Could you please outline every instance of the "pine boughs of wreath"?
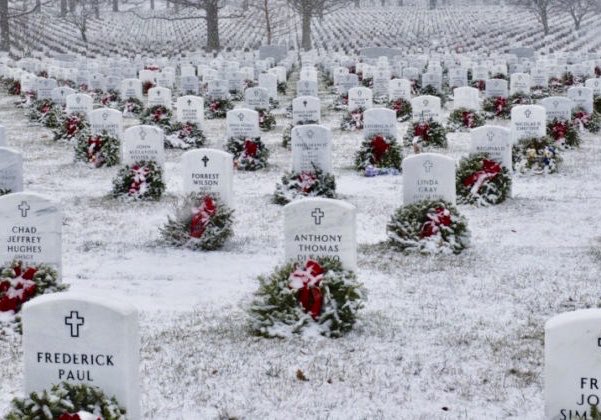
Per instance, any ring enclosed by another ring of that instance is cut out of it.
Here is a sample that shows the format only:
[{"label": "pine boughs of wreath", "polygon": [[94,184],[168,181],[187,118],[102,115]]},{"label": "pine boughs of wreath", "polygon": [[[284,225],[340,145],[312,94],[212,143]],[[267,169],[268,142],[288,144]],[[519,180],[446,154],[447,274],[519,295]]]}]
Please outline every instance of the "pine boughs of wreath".
[{"label": "pine boughs of wreath", "polygon": [[364,121],[363,121],[365,109],[366,108],[360,107],[352,111],[347,112],[343,117],[340,127],[342,131],[352,131],[359,130],[363,129]]},{"label": "pine boughs of wreath", "polygon": [[512,180],[509,171],[498,163],[490,159],[489,155],[485,153],[476,153],[463,158],[459,163],[456,175],[456,187],[458,202],[461,204],[473,204],[479,206],[486,206],[499,204],[506,200],[510,193]]},{"label": "pine boughs of wreath", "polygon": [[388,102],[387,108],[392,110],[396,112],[396,117],[399,122],[405,122],[409,120],[412,114],[412,110],[411,103],[405,99],[399,98]]},{"label": "pine boughs of wreath", "polygon": [[470,109],[464,108],[457,108],[449,116],[447,125],[447,129],[452,132],[467,132],[472,129],[483,126],[485,123],[485,116],[480,113]]},{"label": "pine boughs of wreath", "polygon": [[[356,321],[357,313],[363,306],[366,295],[362,285],[357,280],[354,272],[343,269],[341,263],[332,258],[319,258],[302,263],[292,262],[278,268],[268,277],[258,277],[260,285],[250,309],[250,328],[254,334],[269,338],[283,338],[309,331],[315,331],[327,337],[339,337],[351,330]],[[311,306],[307,309],[304,305]]]},{"label": "pine boughs of wreath", "polygon": [[364,87],[372,89],[373,87],[373,77],[366,77],[361,79],[361,85]]},{"label": "pine boughs of wreath", "polygon": [[49,99],[42,99],[40,100],[34,100],[28,112],[28,116],[31,121],[39,123],[49,128],[57,128],[60,124],[59,120],[62,113],[62,108],[55,105],[53,101]]},{"label": "pine boughs of wreath", "polygon": [[113,188],[112,195],[116,198],[127,198],[135,200],[159,200],[165,189],[165,185],[163,181],[162,170],[161,166],[153,161],[141,161],[131,165],[127,165],[121,168],[113,181]]},{"label": "pine boughs of wreath", "polygon": [[169,126],[166,131],[165,142],[165,148],[174,148],[186,150],[193,148],[199,148],[204,146],[207,140],[201,128],[197,124],[188,122],[185,123],[177,122]]},{"label": "pine boughs of wreath", "polygon": [[276,124],[276,120],[272,113],[268,110],[264,109],[257,109],[259,116],[259,126],[262,131],[271,131]]},{"label": "pine boughs of wreath", "polygon": [[138,98],[134,98],[130,97],[125,99],[120,102],[119,109],[123,112],[124,117],[128,117],[132,118],[137,117],[144,111],[144,104]]},{"label": "pine boughs of wreath", "polygon": [[572,121],[573,125],[583,131],[585,130],[591,133],[598,133],[601,129],[601,114],[594,112],[591,114],[589,113],[581,107],[577,107],[579,108],[574,109],[572,115]]},{"label": "pine boughs of wreath", "polygon": [[296,126],[305,125],[318,124],[318,121],[306,120],[304,121],[300,121],[295,124],[290,124],[286,127],[284,129],[282,135],[282,147],[287,148],[291,147],[291,133],[292,129]]},{"label": "pine boughs of wreath", "polygon": [[578,130],[576,130],[574,124],[570,121],[566,121],[555,119],[553,121],[547,124],[547,136],[554,140],[557,146],[563,148],[577,148],[580,144],[580,136]]},{"label": "pine boughs of wreath", "polygon": [[378,134],[362,141],[360,150],[356,153],[355,160],[355,169],[359,171],[363,171],[369,166],[380,168],[394,168],[400,171],[402,160],[402,149],[395,138],[391,136],[384,136]]},{"label": "pine boughs of wreath", "polygon": [[335,111],[346,111],[348,108],[348,93],[346,94],[337,96],[331,106],[331,109]]},{"label": "pine boughs of wreath", "polygon": [[409,205],[400,207],[393,215],[387,225],[387,233],[390,245],[397,250],[406,251],[416,251],[427,254],[440,253],[451,253],[458,254],[468,247],[470,242],[470,233],[467,227],[467,220],[458,211],[455,206],[443,200],[424,200]]},{"label": "pine boughs of wreath", "polygon": [[550,91],[548,87],[540,86],[533,86],[532,88],[531,86],[530,96],[534,103],[535,102],[539,100],[550,96]]},{"label": "pine boughs of wreath", "polygon": [[497,79],[509,81],[509,79],[507,75],[502,73],[497,73],[493,75],[492,74],[491,79]]},{"label": "pine boughs of wreath", "polygon": [[508,102],[511,109],[515,106],[522,105],[530,105],[534,103],[532,99],[531,95],[522,93],[515,93],[508,98]]},{"label": "pine boughs of wreath", "polygon": [[78,137],[75,146],[75,160],[84,162],[95,168],[104,167],[110,167],[118,164],[120,159],[120,140],[108,134],[104,129],[101,134],[81,136]]},{"label": "pine boughs of wreath", "polygon": [[6,195],[11,193],[12,191],[12,189],[6,188],[0,188],[0,196]]},{"label": "pine boughs of wreath", "polygon": [[277,92],[282,95],[286,95],[287,91],[287,83],[285,82],[278,82],[277,85]]},{"label": "pine boughs of wreath", "polygon": [[21,88],[21,84],[19,80],[14,80],[14,79],[7,83],[7,93],[12,96],[17,96],[21,95],[22,92]]},{"label": "pine boughs of wreath", "polygon": [[441,106],[443,109],[447,101],[447,95],[437,90],[434,86],[430,85],[428,85],[420,89],[420,95],[423,96],[427,95],[430,96],[434,96],[440,98],[441,102]]},{"label": "pine boughs of wreath", "polygon": [[225,118],[228,111],[233,109],[233,103],[228,99],[211,99],[205,103],[207,107],[205,114],[208,119],[216,119]]},{"label": "pine boughs of wreath", "polygon": [[174,218],[169,217],[165,226],[160,229],[160,233],[165,243],[172,246],[197,250],[213,250],[220,249],[228,238],[233,235],[233,210],[226,206],[222,201],[211,195],[191,194],[177,207]]},{"label": "pine boughs of wreath", "polygon": [[148,95],[148,91],[156,86],[154,82],[150,81],[146,80],[148,81],[144,81],[142,85],[142,92],[144,96]]},{"label": "pine boughs of wreath", "polygon": [[274,194],[273,201],[275,204],[284,205],[296,200],[308,197],[336,198],[336,184],[334,175],[329,173],[325,173],[313,164],[313,170],[304,172],[288,172],[282,176],[281,183],[276,184],[276,190]]},{"label": "pine boughs of wreath", "polygon": [[89,124],[86,115],[79,113],[74,113],[70,114],[63,114],[59,122],[59,125],[53,131],[55,141],[65,141],[70,142],[74,140],[78,142],[80,137],[87,138],[89,133]]},{"label": "pine boughs of wreath", "polygon": [[513,146],[513,164],[514,170],[522,174],[549,174],[557,172],[562,159],[559,154],[559,150],[552,139],[548,137],[542,137],[540,138],[529,138],[520,140],[517,144]]},{"label": "pine boughs of wreath", "polygon": [[491,97],[485,99],[483,103],[483,108],[485,115],[487,119],[492,119],[496,118],[505,120],[510,119],[511,115],[511,109],[510,104],[508,99],[503,97]]},{"label": "pine boughs of wreath", "polygon": [[105,93],[103,92],[96,96],[97,102],[103,107],[107,107],[113,109],[120,109],[120,105],[122,101],[119,92],[114,90],[109,90]]},{"label": "pine boughs of wreath", "polygon": [[105,420],[126,420],[126,410],[121,408],[115,397],[108,398],[100,388],[84,384],[71,384],[64,382],[53,386],[49,389],[39,393],[34,392],[24,399],[15,398],[12,402],[12,408],[5,418],[7,420],[50,420],[72,418],[66,416],[69,414],[73,415],[79,412],[91,413]]},{"label": "pine boughs of wreath", "polygon": [[228,139],[224,149],[234,156],[234,164],[238,170],[253,171],[266,168],[268,164],[269,150],[261,140],[260,137],[255,138],[237,137],[232,137]]},{"label": "pine boughs of wreath", "polygon": [[471,87],[475,88],[482,92],[484,92],[486,88],[486,80],[475,80],[471,82]]},{"label": "pine boughs of wreath", "polygon": [[599,114],[601,114],[601,95],[599,95],[594,97],[594,105],[593,107],[595,112]]},{"label": "pine boughs of wreath", "polygon": [[157,126],[167,131],[171,125],[172,111],[168,109],[162,105],[156,105],[151,107],[144,110],[140,116],[141,124],[152,125]]},{"label": "pine boughs of wreath", "polygon": [[427,150],[433,148],[447,148],[446,130],[443,125],[431,119],[428,121],[423,121],[413,122],[409,127],[403,139],[404,146],[418,148],[421,150]]}]

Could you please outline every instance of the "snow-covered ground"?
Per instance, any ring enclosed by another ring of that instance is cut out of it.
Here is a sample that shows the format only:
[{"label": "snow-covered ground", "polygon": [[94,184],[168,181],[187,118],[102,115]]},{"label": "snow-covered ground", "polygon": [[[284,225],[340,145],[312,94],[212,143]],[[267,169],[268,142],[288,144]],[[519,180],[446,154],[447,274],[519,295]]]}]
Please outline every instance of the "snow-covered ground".
[{"label": "snow-covered ground", "polygon": [[[140,373],[143,416],[149,419],[275,418],[360,419],[447,419],[542,418],[543,409],[543,324],[549,317],[565,311],[599,306],[601,299],[598,284],[601,261],[600,209],[601,146],[599,137],[585,136],[581,149],[564,153],[564,164],[558,175],[515,178],[512,200],[492,208],[460,207],[472,230],[472,247],[459,256],[429,256],[396,253],[385,247],[385,226],[392,212],[402,204],[402,176],[366,178],[352,170],[353,155],[360,143],[361,134],[339,132],[340,114],[324,110],[324,122],[334,130],[334,165],[340,198],[357,206],[359,274],[370,295],[355,330],[341,339],[314,338],[268,339],[253,337],[247,329],[247,307],[258,284],[256,278],[283,262],[282,208],[269,202],[276,183],[290,164],[290,152],[280,147],[282,129],[289,122],[280,115],[277,129],[263,136],[272,153],[270,169],[254,173],[235,173],[235,235],[222,251],[204,253],[160,247],[158,229],[165,222],[178,195],[182,195],[181,151],[169,151],[166,166],[167,195],[157,203],[121,203],[108,197],[117,168],[94,170],[73,162],[72,146],[53,142],[49,130],[28,124],[23,111],[13,106],[14,98],[0,97],[0,122],[7,126],[10,146],[23,151],[26,189],[58,199],[63,208],[64,281],[75,291],[127,300],[139,308],[142,340]],[[0,414],[7,412],[12,397],[23,395],[22,349],[19,338],[0,338]],[[469,151],[469,134],[450,135],[450,148],[443,152],[458,159]],[[225,123],[221,120],[206,122],[210,147],[222,147]],[[307,380],[296,379],[300,369]],[[407,127],[399,124],[400,136]]]}]

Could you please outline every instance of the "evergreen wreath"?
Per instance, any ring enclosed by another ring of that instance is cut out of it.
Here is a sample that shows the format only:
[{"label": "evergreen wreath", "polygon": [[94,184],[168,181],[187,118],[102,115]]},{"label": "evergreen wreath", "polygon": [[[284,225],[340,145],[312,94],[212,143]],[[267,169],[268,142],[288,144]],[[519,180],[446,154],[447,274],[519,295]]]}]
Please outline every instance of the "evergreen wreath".
[{"label": "evergreen wreath", "polygon": [[171,125],[172,111],[168,109],[163,105],[155,105],[151,107],[144,110],[140,116],[141,124],[152,125],[157,126],[167,131]]},{"label": "evergreen wreath", "polygon": [[300,121],[295,124],[290,124],[286,127],[284,129],[282,135],[282,147],[287,148],[289,148],[291,144],[291,133],[292,129],[296,126],[305,125],[318,124],[318,121],[308,120],[304,120],[306,121]]},{"label": "evergreen wreath", "polygon": [[363,128],[364,120],[363,122],[365,108],[360,107],[352,111],[347,112],[343,117],[340,127],[342,131],[349,131],[362,130]]},{"label": "evergreen wreath", "polygon": [[412,110],[411,103],[405,99],[401,98],[398,98],[389,102],[388,103],[387,108],[392,110],[396,112],[397,121],[401,122],[405,122],[410,119],[412,114]]},{"label": "evergreen wreath", "polygon": [[601,114],[601,95],[599,95],[594,97],[594,111],[599,114]]},{"label": "evergreen wreath", "polygon": [[479,90],[480,92],[484,92],[486,88],[486,80],[475,80],[471,82],[471,87],[473,87]]},{"label": "evergreen wreath", "polygon": [[476,153],[463,158],[459,163],[456,175],[456,188],[459,204],[474,204],[478,206],[483,206],[500,204],[508,198],[511,187],[512,180],[509,171],[498,163],[490,159],[489,155],[485,153]]},{"label": "evergreen wreath", "polygon": [[601,129],[601,114],[594,112],[591,114],[589,113],[581,107],[577,107],[579,108],[574,109],[572,115],[572,123],[582,131],[586,130],[591,133],[598,133]]},{"label": "evergreen wreath", "polygon": [[561,96],[567,90],[563,83],[561,79],[556,77],[551,77],[549,80],[549,95],[552,96]]},{"label": "evergreen wreath", "polygon": [[85,162],[95,168],[113,166],[118,164],[120,160],[120,140],[108,134],[106,130],[103,130],[102,133],[94,135],[79,136],[75,145],[75,160]]},{"label": "evergreen wreath", "polygon": [[373,87],[373,77],[366,77],[361,79],[361,85],[364,87],[372,89]]},{"label": "evergreen wreath", "polygon": [[115,90],[109,90],[105,93],[101,93],[96,97],[99,104],[103,107],[107,107],[113,109],[120,109],[120,105],[122,101],[119,92]]},{"label": "evergreen wreath", "polygon": [[511,116],[511,107],[509,106],[509,102],[507,98],[498,96],[500,97],[490,97],[485,99],[483,103],[483,108],[485,115],[487,119],[495,119],[493,118],[508,120]]},{"label": "evergreen wreath", "polygon": [[165,185],[162,178],[162,167],[153,161],[139,161],[132,165],[127,165],[121,168],[113,181],[113,188],[112,195],[116,198],[120,197],[138,200],[159,200],[165,189]]},{"label": "evergreen wreath", "polygon": [[211,99],[205,103],[207,107],[205,114],[208,119],[214,119],[225,118],[228,111],[233,109],[233,103],[228,99]]},{"label": "evergreen wreath", "polygon": [[548,87],[540,86],[533,86],[532,88],[531,86],[530,96],[533,101],[537,101],[546,97],[550,96],[550,91]]},{"label": "evergreen wreath", "polygon": [[259,137],[254,138],[244,137],[232,137],[228,139],[224,149],[234,156],[234,164],[238,170],[253,171],[266,168],[268,164],[269,151]]},{"label": "evergreen wreath", "polygon": [[54,141],[65,141],[70,142],[74,140],[78,142],[80,137],[88,138],[89,132],[89,124],[85,115],[81,113],[74,113],[70,114],[62,114],[58,127],[53,129],[54,137]]},{"label": "evergreen wreath", "polygon": [[580,77],[577,77],[572,73],[568,71],[562,74],[561,79],[563,86],[567,87],[571,87],[575,85],[581,84],[584,80]]},{"label": "evergreen wreath", "polygon": [[0,196],[6,195],[11,193],[12,191],[12,189],[8,188],[0,188]]},{"label": "evergreen wreath", "polygon": [[574,124],[570,121],[554,119],[553,121],[547,124],[547,136],[551,138],[555,141],[556,145],[562,148],[574,148],[580,146],[580,136],[578,130],[576,130]]},{"label": "evergreen wreath", "polygon": [[276,190],[274,194],[273,201],[275,204],[284,205],[290,202],[307,197],[313,197],[336,198],[336,184],[334,174],[325,173],[313,164],[313,171],[292,172],[288,172],[283,175],[280,183],[276,183]]},{"label": "evergreen wreath", "polygon": [[455,206],[443,200],[425,200],[400,207],[392,216],[387,225],[387,233],[390,245],[394,248],[401,251],[416,251],[427,254],[440,253],[451,253],[458,254],[468,247],[470,242],[470,233],[467,226],[467,220],[458,211]]},{"label": "evergreen wreath", "polygon": [[59,79],[57,84],[58,84],[59,87],[68,87],[72,89],[74,89],[76,88],[76,84],[74,81],[67,79]]},{"label": "evergreen wreath", "polygon": [[534,174],[549,174],[557,172],[561,161],[558,149],[552,139],[548,137],[544,137],[538,138],[534,137],[520,140],[517,144],[513,146],[513,164],[514,170],[520,173],[525,174],[529,173]]},{"label": "evergreen wreath", "polygon": [[447,95],[446,95],[438,90],[433,86],[432,85],[428,85],[420,89],[419,94],[422,96],[428,95],[430,96],[434,96],[440,98],[441,104],[441,108],[445,108],[444,107],[447,101]]},{"label": "evergreen wreath", "polygon": [[243,91],[249,88],[252,88],[257,86],[257,83],[253,80],[249,79],[245,79],[243,83],[244,87]]},{"label": "evergreen wreath", "polygon": [[142,92],[144,96],[148,95],[148,91],[156,86],[154,82],[150,81],[146,80],[148,81],[144,81],[142,85]]},{"label": "evergreen wreath", "polygon": [[62,107],[55,105],[53,101],[49,99],[42,99],[40,100],[35,100],[32,102],[28,112],[28,117],[31,121],[39,123],[51,129],[59,127],[62,111]]},{"label": "evergreen wreath", "polygon": [[364,139],[359,150],[356,154],[355,159],[355,169],[359,171],[363,171],[369,166],[380,168],[394,168],[400,171],[402,160],[402,149],[395,138],[391,136],[387,136],[376,134],[367,139]]},{"label": "evergreen wreath", "polygon": [[269,338],[283,338],[306,331],[312,331],[328,337],[339,337],[351,330],[356,321],[357,313],[364,305],[365,295],[363,285],[358,282],[354,272],[343,269],[341,263],[333,258],[324,257],[314,260],[310,259],[303,263],[292,262],[278,268],[269,277],[259,276],[260,285],[250,309],[250,328],[254,334]]},{"label": "evergreen wreath", "polygon": [[344,111],[348,109],[348,93],[344,95],[340,95],[336,97],[331,107],[334,111]]},{"label": "evergreen wreath", "polygon": [[21,84],[19,80],[17,80],[11,79],[7,84],[7,93],[12,96],[17,96],[21,95],[22,91],[21,88]]},{"label": "evergreen wreath", "polygon": [[221,248],[225,242],[233,233],[233,211],[220,200],[211,195],[191,194],[185,198],[183,202],[176,210],[174,218],[169,217],[166,225],[159,229],[164,242],[172,246],[187,248],[195,250],[215,250]]},{"label": "evergreen wreath", "polygon": [[458,108],[451,112],[448,119],[447,128],[449,131],[456,132],[469,132],[471,129],[483,126],[485,123],[485,116],[482,114],[473,110],[465,108]]},{"label": "evergreen wreath", "polygon": [[81,420],[80,414],[91,414],[97,418],[104,420],[126,420],[126,410],[121,408],[115,397],[108,398],[100,388],[84,384],[71,384],[65,382],[51,386],[51,390],[45,390],[41,393],[33,392],[26,399],[15,398],[12,402],[12,410],[6,415],[5,420]]},{"label": "evergreen wreath", "polygon": [[271,131],[276,124],[276,120],[272,113],[268,110],[264,109],[257,109],[259,116],[259,126],[261,130],[266,131]]},{"label": "evergreen wreath", "polygon": [[414,122],[410,125],[403,139],[404,146],[408,147],[412,146],[417,149],[443,148],[447,148],[446,130],[443,125],[431,119],[430,120]]},{"label": "evergreen wreath", "polygon": [[530,105],[534,103],[532,99],[531,95],[522,93],[515,93],[508,98],[508,102],[511,108],[518,105]]},{"label": "evergreen wreath", "polygon": [[120,102],[119,109],[123,112],[124,117],[129,118],[134,118],[139,116],[144,110],[144,104],[137,98],[130,97],[125,99]]},{"label": "evergreen wreath", "polygon": [[201,128],[196,123],[184,122],[186,123],[176,122],[169,126],[166,131],[165,141],[164,143],[166,148],[173,148],[184,149],[199,148],[204,146],[207,140]]}]

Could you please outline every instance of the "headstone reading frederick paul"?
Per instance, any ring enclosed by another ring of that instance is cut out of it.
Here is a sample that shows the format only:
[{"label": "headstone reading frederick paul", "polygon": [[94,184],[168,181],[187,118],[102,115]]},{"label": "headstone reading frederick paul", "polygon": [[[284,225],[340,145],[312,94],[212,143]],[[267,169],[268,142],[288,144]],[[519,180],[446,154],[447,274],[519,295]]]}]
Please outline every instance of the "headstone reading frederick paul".
[{"label": "headstone reading frederick paul", "polygon": [[101,108],[90,112],[89,117],[91,134],[96,135],[101,134],[104,130],[111,136],[119,139],[123,138],[123,114],[117,110],[108,108]]},{"label": "headstone reading frederick paul", "polygon": [[202,127],[204,122],[204,101],[202,97],[192,96],[182,96],[177,99],[177,110],[176,117],[178,122],[185,123],[191,123],[196,124],[200,127]]},{"label": "headstone reading frederick paul", "polygon": [[320,125],[312,125],[304,125],[293,127],[291,134],[292,168],[294,173],[305,172],[313,172],[314,166],[326,173],[332,172],[331,154],[332,135],[330,129]]},{"label": "headstone reading frederick paul", "polygon": [[546,112],[544,107],[537,105],[520,105],[512,108],[511,115],[511,126],[513,141],[516,142],[522,139],[534,137],[540,138],[546,136]]},{"label": "headstone reading frederick paul", "polygon": [[235,137],[253,138],[260,137],[259,118],[258,112],[250,109],[233,109],[235,110],[228,111],[226,115],[226,134],[228,138]]},{"label": "headstone reading frederick paul", "polygon": [[4,265],[16,259],[32,265],[47,264],[52,266],[60,272],[62,264],[61,240],[62,224],[62,215],[58,204],[41,195],[19,192],[0,196],[0,243],[2,243],[3,251],[0,255],[0,265]]},{"label": "headstone reading frederick paul", "polygon": [[337,200],[322,198],[308,198],[291,203],[284,206],[284,226],[285,258],[289,261],[296,261],[302,263],[311,258],[326,257],[331,257],[340,261],[345,269],[356,270],[357,266],[356,237],[356,208],[351,204]]},{"label": "headstone reading frederick paul", "polygon": [[127,419],[140,420],[139,389],[139,340],[137,311],[131,304],[68,292],[43,295],[33,299],[25,304],[22,311],[23,325],[23,348],[25,387],[26,394],[50,389],[53,384],[64,382],[75,384],[82,383],[99,387],[107,395],[116,398],[120,406],[126,409]]},{"label": "headstone reading frederick paul", "polygon": [[122,163],[125,165],[131,165],[139,161],[153,161],[161,165],[165,161],[164,146],[164,132],[159,128],[154,126],[142,125],[127,128],[124,133],[124,139],[122,145]]},{"label": "headstone reading frederick paul", "polygon": [[491,159],[501,164],[511,172],[512,170],[512,148],[511,133],[509,129],[497,126],[488,125],[476,128],[471,130],[471,153],[488,153]]},{"label": "headstone reading frederick paul", "polygon": [[320,99],[316,97],[298,97],[292,101],[292,114],[293,124],[295,125],[299,123],[310,122],[318,124],[320,123]]},{"label": "headstone reading frederick paul", "polygon": [[233,156],[226,152],[220,150],[210,149],[198,149],[186,152],[182,156],[184,184],[184,190],[185,194],[196,193],[210,193],[220,198],[227,206],[232,206],[233,198]]},{"label": "headstone reading frederick paul", "polygon": [[431,119],[437,122],[441,122],[442,115],[441,102],[440,98],[435,96],[426,95],[414,98],[411,100],[412,112],[412,121],[427,121]]},{"label": "headstone reading frederick paul", "polygon": [[4,147],[0,147],[0,194],[14,193],[23,191],[23,159],[21,154],[15,150]]},{"label": "headstone reading frederick paul", "polygon": [[549,420],[564,419],[589,419],[592,406],[599,406],[601,402],[601,373],[599,369],[601,365],[601,309],[586,309],[564,313],[551,318],[545,325],[545,391],[545,419]]},{"label": "headstone reading frederick paul", "polygon": [[403,205],[408,205],[423,200],[435,200],[440,199],[448,201],[454,205],[456,202],[456,195],[455,174],[456,172],[454,159],[440,154],[432,153],[423,153],[405,158],[402,163],[403,179]]},{"label": "headstone reading frederick paul", "polygon": [[571,99],[564,97],[559,97],[555,96],[545,98],[540,101],[540,105],[544,107],[546,111],[546,115],[547,121],[559,120],[560,121],[567,121],[571,120],[572,112],[574,107],[574,103]]},{"label": "headstone reading frederick paul", "polygon": [[375,135],[381,135],[388,137],[397,138],[397,127],[396,112],[392,110],[383,108],[376,108],[365,111],[364,116],[364,127],[363,131],[365,140]]}]

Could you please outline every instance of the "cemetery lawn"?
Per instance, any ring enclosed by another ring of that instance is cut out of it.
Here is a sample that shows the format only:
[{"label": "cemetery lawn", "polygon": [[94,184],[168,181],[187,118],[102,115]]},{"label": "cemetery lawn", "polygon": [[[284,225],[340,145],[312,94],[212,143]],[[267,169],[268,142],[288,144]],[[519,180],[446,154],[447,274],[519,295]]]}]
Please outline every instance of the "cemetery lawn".
[{"label": "cemetery lawn", "polygon": [[[598,284],[601,262],[600,208],[601,150],[599,139],[585,134],[581,149],[564,153],[564,163],[558,175],[515,178],[512,200],[492,208],[458,207],[469,220],[473,246],[458,256],[400,255],[384,246],[386,222],[402,200],[402,176],[362,177],[351,168],[362,134],[339,132],[341,114],[327,111],[328,100],[322,101],[324,124],[334,129],[333,164],[340,197],[357,207],[359,275],[370,295],[355,329],[343,338],[299,337],[272,340],[251,336],[247,328],[247,308],[258,285],[256,278],[283,263],[282,208],[270,202],[276,183],[290,164],[290,152],[280,147],[282,129],[288,122],[280,113],[276,130],[262,136],[271,151],[269,170],[234,173],[235,235],[220,252],[197,252],[167,248],[159,244],[159,228],[166,222],[182,189],[180,151],[167,151],[166,175],[167,193],[160,202],[130,203],[109,199],[112,179],[119,167],[93,170],[73,162],[72,146],[53,142],[49,130],[29,126],[22,110],[13,108],[13,98],[1,97],[0,119],[7,127],[9,145],[23,151],[25,191],[42,193],[59,201],[64,209],[63,242],[63,277],[73,291],[126,300],[140,309],[141,335],[141,404],[144,418],[169,419],[241,418],[419,419],[446,418],[541,418],[543,414],[543,327],[546,320],[561,312],[597,306],[601,303]],[[0,337],[0,416],[7,412],[12,397],[23,395],[22,349],[19,336]],[[447,155],[458,158],[468,153],[469,134],[450,134]],[[206,121],[209,147],[222,148],[225,120]],[[402,124],[399,139],[408,125]],[[126,128],[136,121],[126,120]]]}]

